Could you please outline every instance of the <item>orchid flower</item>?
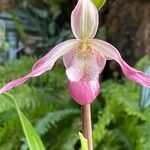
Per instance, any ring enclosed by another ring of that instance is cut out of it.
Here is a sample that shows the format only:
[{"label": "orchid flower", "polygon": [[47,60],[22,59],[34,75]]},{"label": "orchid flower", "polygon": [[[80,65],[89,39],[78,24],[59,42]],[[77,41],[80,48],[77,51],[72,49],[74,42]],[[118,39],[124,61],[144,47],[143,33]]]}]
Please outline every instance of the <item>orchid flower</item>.
[{"label": "orchid flower", "polygon": [[43,57],[36,62],[33,67],[30,73],[25,76],[18,79],[10,82],[0,89],[0,94],[22,84],[30,78],[38,76],[51,69],[58,58],[63,57],[63,62],[66,68],[66,73],[68,80],[68,87],[71,95],[74,100],[81,105],[85,105],[90,103],[98,96],[100,89],[99,76],[101,72],[102,72],[107,60],[115,60],[120,66],[123,72],[127,78],[143,85],[150,88],[150,77],[146,76],[143,72],[136,70],[130,67],[121,57],[119,51],[115,47],[108,43],[102,40],[94,39],[96,33],[98,28],[99,20],[98,10],[97,9],[91,0],[78,0],[77,4],[72,12],[71,17],[71,25],[72,31],[76,39],[72,39],[61,43],[56,46],[48,53]]}]

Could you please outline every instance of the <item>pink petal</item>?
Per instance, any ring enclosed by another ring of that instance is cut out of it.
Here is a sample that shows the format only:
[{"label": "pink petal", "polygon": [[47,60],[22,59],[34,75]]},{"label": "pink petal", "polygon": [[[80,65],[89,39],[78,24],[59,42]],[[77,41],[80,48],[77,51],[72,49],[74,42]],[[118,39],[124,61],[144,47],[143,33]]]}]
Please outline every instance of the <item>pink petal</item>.
[{"label": "pink petal", "polygon": [[74,35],[77,39],[80,39],[85,41],[94,37],[96,33],[98,28],[99,18],[97,9],[93,3],[92,4],[91,0],[78,0],[78,2],[75,8],[72,12],[71,17],[71,23],[72,31]]},{"label": "pink petal", "polygon": [[106,59],[99,54],[99,52],[95,51],[94,52],[94,56],[99,67],[100,71],[100,74],[102,72],[104,68],[106,63]]},{"label": "pink petal", "polygon": [[3,87],[0,89],[0,93],[6,92],[7,91],[13,88],[22,84],[28,80],[29,78],[38,76],[51,69],[58,58],[72,50],[76,49],[76,47],[78,47],[80,43],[78,40],[69,40],[67,41],[62,43],[53,48],[50,52],[36,62],[32,69],[32,71],[27,75],[23,77],[16,80],[12,81],[8,83]]},{"label": "pink petal", "polygon": [[71,40],[69,40],[57,45],[57,46],[54,47],[50,52],[40,59],[35,63],[32,69],[32,73],[31,71],[30,76],[35,77],[35,76],[39,76],[40,75],[46,71],[50,70],[53,66],[54,64],[57,60],[59,58],[67,53],[76,49],[77,49],[77,48],[80,44],[81,43],[77,40],[73,39]]},{"label": "pink petal", "polygon": [[98,51],[101,55],[107,59],[113,59],[119,63],[121,67],[122,70],[128,79],[129,78],[130,80],[134,80],[134,81],[143,85],[147,87],[150,87],[150,77],[149,77],[142,72],[135,69],[131,67],[124,61],[120,55],[119,51],[113,46],[110,44],[106,42],[101,40],[94,39],[90,41],[93,48]]},{"label": "pink petal", "polygon": [[88,53],[84,56],[79,52],[71,52],[63,56],[63,60],[66,67],[66,72],[68,79],[72,81],[86,80],[94,80],[98,78],[105,65],[106,61],[106,59],[105,59],[95,51],[90,52],[92,53]]},{"label": "pink petal", "polygon": [[5,92],[15,87],[20,85],[21,84],[22,84],[28,80],[30,78],[26,76],[21,78],[20,78],[12,81],[8,83],[3,87],[0,89],[0,94]]},{"label": "pink petal", "polygon": [[74,100],[81,105],[84,105],[89,104],[98,96],[100,87],[98,79],[91,81],[69,81],[68,79],[68,87],[71,95]]}]

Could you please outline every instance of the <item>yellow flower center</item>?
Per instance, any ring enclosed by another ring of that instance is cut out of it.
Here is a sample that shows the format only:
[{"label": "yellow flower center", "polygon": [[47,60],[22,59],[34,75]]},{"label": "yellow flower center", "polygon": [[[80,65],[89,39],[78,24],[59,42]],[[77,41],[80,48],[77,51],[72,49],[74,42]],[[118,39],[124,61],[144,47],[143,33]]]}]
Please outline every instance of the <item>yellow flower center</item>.
[{"label": "yellow flower center", "polygon": [[92,48],[89,46],[87,42],[86,43],[82,43],[82,45],[77,49],[77,53],[79,57],[82,57],[87,58],[91,53],[92,55]]}]

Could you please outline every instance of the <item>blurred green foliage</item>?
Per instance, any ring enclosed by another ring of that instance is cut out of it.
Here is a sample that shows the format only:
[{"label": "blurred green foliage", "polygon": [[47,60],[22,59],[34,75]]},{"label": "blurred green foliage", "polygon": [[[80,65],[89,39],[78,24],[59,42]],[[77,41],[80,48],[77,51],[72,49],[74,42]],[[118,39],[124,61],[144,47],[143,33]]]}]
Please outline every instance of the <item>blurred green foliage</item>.
[{"label": "blurred green foliage", "polygon": [[[72,147],[78,139],[78,136],[76,132],[80,127],[79,121],[79,117],[77,118],[75,117],[79,116],[79,110],[77,106],[70,99],[66,86],[66,81],[63,67],[58,64],[56,68],[50,72],[46,73],[40,77],[31,80],[26,84],[19,87],[15,89],[10,92],[18,101],[19,106],[24,112],[36,127],[38,133],[41,134],[43,141],[47,148],[55,149],[59,149],[58,146],[66,149],[66,147],[72,144]],[[20,123],[19,125],[19,120],[16,113],[14,113],[13,109],[1,94],[0,99],[1,103],[0,112],[0,149],[4,150],[15,149],[25,149],[26,143],[22,131]],[[31,58],[22,58],[21,60],[12,62],[11,63],[7,63],[3,66],[1,66],[0,70],[1,76],[5,76],[7,78],[1,78],[1,85],[15,78],[24,74],[27,70],[29,71],[35,59]],[[71,137],[75,138],[70,142]],[[73,122],[78,122],[77,124],[73,124]],[[65,129],[64,126],[70,127]],[[62,138],[65,132],[64,138]],[[64,144],[68,142],[70,144]],[[70,147],[67,148],[70,149]]]},{"label": "blurred green foliage", "polygon": [[20,109],[17,103],[17,100],[11,95],[7,93],[4,93],[3,96],[6,97],[5,101],[6,99],[9,103],[9,104],[14,106],[15,107],[19,117],[22,127],[23,131],[27,141],[29,149],[32,150],[45,150],[44,146],[39,135],[36,132],[34,128],[28,119]]},{"label": "blurred green foliage", "polygon": [[[10,92],[18,101],[19,106],[33,124],[36,130],[41,136],[43,142],[47,149],[56,150],[68,150],[79,149],[80,145],[78,134],[78,131],[81,131],[80,112],[80,108],[70,97],[67,88],[67,83],[64,68],[60,63],[57,63],[54,69],[50,72],[48,72],[39,77],[32,79],[25,84],[10,91]],[[148,106],[145,110],[141,110],[139,103],[141,88],[140,86],[126,79],[122,79],[120,82],[109,80],[103,82],[100,95],[92,105],[93,133],[93,137],[95,150],[150,150],[150,134],[149,130],[150,120],[150,109]],[[1,105],[0,110],[0,149],[3,150],[27,150],[27,144],[20,125],[19,119],[12,106],[10,106],[3,95],[0,95],[0,101]],[[23,57],[22,59],[6,63],[0,67],[0,80],[1,86],[11,80],[23,75],[29,71],[36,58],[29,58]],[[148,57],[144,57],[136,66],[144,70],[144,66],[148,63]]]},{"label": "blurred green foliage", "polygon": [[[35,3],[27,0],[20,0],[22,1],[18,1],[18,5],[12,10],[10,12],[13,16],[13,20],[16,24],[16,28],[21,38],[26,39],[28,34],[43,38],[43,47],[46,47],[46,49],[66,39],[73,37],[73,36],[70,29],[70,22],[69,16],[71,15],[67,12],[71,12],[71,7],[69,7],[69,1],[67,0],[61,1],[63,0],[49,0],[41,1],[40,3],[36,2]],[[65,8],[64,10],[64,6],[68,8],[67,9]],[[33,46],[36,47],[37,43]]]}]

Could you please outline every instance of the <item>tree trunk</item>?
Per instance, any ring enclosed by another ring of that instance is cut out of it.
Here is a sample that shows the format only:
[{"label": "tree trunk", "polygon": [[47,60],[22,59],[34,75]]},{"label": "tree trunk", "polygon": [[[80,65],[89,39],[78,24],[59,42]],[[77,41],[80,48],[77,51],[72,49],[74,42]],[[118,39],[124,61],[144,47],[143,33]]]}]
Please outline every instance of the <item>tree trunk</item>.
[{"label": "tree trunk", "polygon": [[108,7],[107,12],[105,16],[105,23],[107,31],[108,41],[117,47],[120,51],[124,59],[131,65],[135,64],[136,61],[143,56],[147,54],[150,55],[150,1],[148,0],[110,0],[107,4]]}]

